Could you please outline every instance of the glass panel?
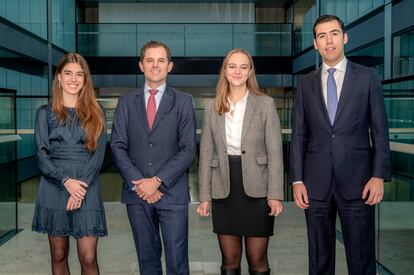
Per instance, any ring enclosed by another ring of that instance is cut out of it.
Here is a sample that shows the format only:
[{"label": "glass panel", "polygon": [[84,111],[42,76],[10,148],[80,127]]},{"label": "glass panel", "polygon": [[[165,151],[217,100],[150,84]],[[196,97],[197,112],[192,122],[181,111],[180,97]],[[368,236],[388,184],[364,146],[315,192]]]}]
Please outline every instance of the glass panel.
[{"label": "glass panel", "polygon": [[291,54],[291,24],[234,24],[234,47],[246,48],[253,56],[286,56]]},{"label": "glass panel", "polygon": [[0,240],[11,232],[16,232],[17,228],[17,222],[16,218],[17,204],[16,181],[16,143],[14,135],[16,134],[15,123],[15,93],[9,92],[0,88],[0,178],[2,179],[0,182]]},{"label": "glass panel", "polygon": [[393,77],[399,77],[414,74],[414,30],[410,31],[394,37],[393,42]]},{"label": "glass panel", "polygon": [[185,56],[223,56],[234,47],[233,44],[233,24],[186,24],[186,47]]},{"label": "glass panel", "polygon": [[320,0],[320,14],[331,14],[335,15],[339,17],[344,21],[345,25],[350,23],[367,14],[380,6],[384,5],[384,0],[333,0],[335,1],[329,0]]},{"label": "glass panel", "polygon": [[79,49],[78,47],[80,53],[86,56],[137,56],[138,49],[137,48],[137,32],[135,24],[83,24],[79,26],[78,39]]},{"label": "glass panel", "polygon": [[414,144],[414,80],[395,83],[384,85],[385,102],[389,119],[390,135],[390,140],[399,143]]},{"label": "glass panel", "polygon": [[245,48],[251,52],[253,56],[291,56],[291,24],[78,24],[78,51],[85,56],[139,56],[139,51],[143,44],[150,40],[158,40],[166,43],[171,49],[173,56],[179,57],[184,56],[188,57],[219,56],[225,55],[228,51],[234,47],[241,47]]},{"label": "glass panel", "polygon": [[76,30],[75,4],[75,0],[52,0],[52,42],[56,45],[68,51],[72,52],[76,50],[76,44],[75,40],[76,36],[75,32]]},{"label": "glass panel", "polygon": [[379,254],[378,261],[395,274],[414,274],[414,270],[412,252],[414,245],[414,213],[412,210],[414,206],[414,80],[401,82],[384,85],[385,100],[389,119],[391,148],[392,152],[391,158],[392,164],[392,181],[385,183],[385,188],[384,201],[380,204],[379,211],[379,236],[378,241]]},{"label": "glass panel", "polygon": [[16,90],[17,100],[16,98],[17,122],[17,128],[22,139],[18,142],[17,151],[18,159],[33,156],[34,151],[33,132],[36,110],[40,105],[48,103],[47,66],[42,63],[31,60],[9,52],[0,50],[0,56],[2,60],[0,64],[0,82],[2,86],[8,89]]},{"label": "glass panel", "polygon": [[[312,31],[317,12],[316,7],[316,0],[295,0],[294,17],[294,38],[295,42],[294,49],[295,54],[299,53],[303,50],[311,46],[313,42],[313,35]],[[365,15],[384,4],[383,0],[327,0],[320,0],[320,10],[319,14],[331,14],[340,17],[346,25]]]},{"label": "glass panel", "polygon": [[47,17],[46,13],[47,9],[47,0],[15,0],[13,1],[0,1],[0,16],[1,16],[15,24],[40,37],[47,40]]},{"label": "glass panel", "polygon": [[141,48],[145,43],[151,40],[155,40],[160,41],[166,44],[170,47],[171,51],[174,56],[184,56],[185,52],[185,25],[183,24],[137,24],[137,51],[138,55]]},{"label": "glass panel", "polygon": [[380,42],[375,44],[346,54],[351,60],[356,62],[356,63],[370,67],[375,68],[378,75],[380,79],[384,78],[384,42]]},{"label": "glass panel", "polygon": [[316,0],[298,0],[295,2],[294,15],[294,41],[295,39],[294,48],[294,53],[296,54],[307,48],[312,45],[313,37],[313,32],[312,30],[314,21],[316,20],[316,13],[317,15],[316,6]]}]

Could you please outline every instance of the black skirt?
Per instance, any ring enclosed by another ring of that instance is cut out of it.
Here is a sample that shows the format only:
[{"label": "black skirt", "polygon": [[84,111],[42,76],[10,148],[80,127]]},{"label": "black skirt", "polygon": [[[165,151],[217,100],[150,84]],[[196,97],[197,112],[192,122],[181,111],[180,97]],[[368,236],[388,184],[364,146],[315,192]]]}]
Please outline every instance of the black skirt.
[{"label": "black skirt", "polygon": [[218,234],[253,237],[267,237],[273,235],[274,221],[274,216],[269,216],[270,208],[268,205],[267,198],[255,198],[247,196],[244,190],[242,177],[241,156],[229,156],[230,184],[230,192],[229,196],[223,199],[212,199],[212,211],[213,231]]}]

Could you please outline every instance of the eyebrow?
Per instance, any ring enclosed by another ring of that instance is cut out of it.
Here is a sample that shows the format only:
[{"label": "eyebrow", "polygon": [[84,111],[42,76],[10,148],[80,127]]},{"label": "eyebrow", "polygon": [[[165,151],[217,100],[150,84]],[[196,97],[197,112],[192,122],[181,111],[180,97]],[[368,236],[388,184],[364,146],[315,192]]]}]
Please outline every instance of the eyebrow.
[{"label": "eyebrow", "polygon": [[[229,63],[226,65],[238,65],[235,63]],[[240,66],[246,65],[244,66],[249,66],[249,64],[245,63],[239,65],[242,65]]]},{"label": "eyebrow", "polygon": [[168,58],[162,57],[161,57],[157,59],[156,59],[152,57],[146,57],[148,58],[144,58],[144,60],[168,60]]},{"label": "eyebrow", "polygon": [[63,70],[63,72],[77,73],[83,73],[84,75],[84,71],[80,71],[74,72],[70,70]]},{"label": "eyebrow", "polygon": [[[329,32],[329,33],[338,32],[342,32],[338,29],[334,29],[330,31]],[[318,38],[320,35],[327,34],[327,32],[326,32],[320,32],[322,33],[318,33],[317,36]]]}]

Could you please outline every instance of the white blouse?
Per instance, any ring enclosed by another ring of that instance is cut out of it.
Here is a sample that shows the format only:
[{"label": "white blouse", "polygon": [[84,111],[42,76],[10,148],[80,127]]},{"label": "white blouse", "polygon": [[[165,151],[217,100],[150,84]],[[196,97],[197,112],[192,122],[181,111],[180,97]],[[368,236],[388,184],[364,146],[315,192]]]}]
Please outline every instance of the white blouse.
[{"label": "white blouse", "polygon": [[241,139],[243,122],[246,105],[247,100],[249,92],[247,91],[245,96],[235,104],[228,98],[229,106],[230,111],[225,114],[225,127],[226,131],[227,151],[228,155],[241,155]]}]

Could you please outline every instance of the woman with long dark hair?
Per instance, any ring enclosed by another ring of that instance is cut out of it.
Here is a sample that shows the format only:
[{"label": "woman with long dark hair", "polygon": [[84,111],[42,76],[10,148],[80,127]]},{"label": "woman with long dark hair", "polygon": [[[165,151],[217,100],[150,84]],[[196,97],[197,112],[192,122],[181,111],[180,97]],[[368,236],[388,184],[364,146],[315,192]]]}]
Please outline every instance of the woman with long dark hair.
[{"label": "woman with long dark hair", "polygon": [[98,236],[107,236],[105,214],[100,192],[98,175],[104,158],[106,143],[106,133],[103,113],[96,99],[89,68],[85,60],[81,55],[74,53],[64,55],[57,67],[54,81],[52,103],[38,108],[35,127],[36,157],[41,173],[41,177],[32,226],[32,230],[48,234],[53,274],[70,274],[68,263],[69,243],[69,235],[76,239],[78,256],[81,266],[82,274],[99,274],[97,259],[97,248]]}]

